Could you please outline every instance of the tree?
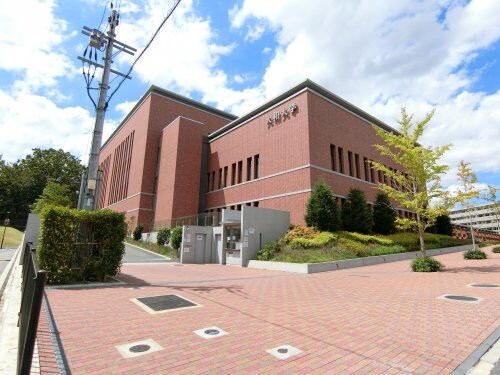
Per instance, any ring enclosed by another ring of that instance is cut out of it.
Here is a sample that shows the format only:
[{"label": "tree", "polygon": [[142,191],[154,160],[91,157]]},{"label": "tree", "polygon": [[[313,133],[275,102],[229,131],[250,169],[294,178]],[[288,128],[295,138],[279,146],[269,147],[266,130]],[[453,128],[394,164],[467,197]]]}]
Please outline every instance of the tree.
[{"label": "tree", "polygon": [[459,165],[457,174],[460,185],[458,189],[455,193],[455,199],[457,202],[462,204],[465,209],[469,224],[473,245],[473,251],[476,247],[473,227],[474,209],[472,202],[473,199],[479,198],[481,192],[474,186],[477,182],[477,177],[470,167],[470,163],[465,163],[462,159]]},{"label": "tree", "polygon": [[402,167],[402,171],[391,169],[379,162],[372,162],[373,167],[385,174],[392,183],[390,184],[379,183],[379,188],[401,206],[414,212],[414,218],[396,218],[396,225],[402,229],[415,228],[418,234],[422,255],[426,257],[424,238],[424,233],[427,228],[432,225],[438,216],[447,212],[453,203],[449,198],[447,193],[441,189],[441,175],[448,171],[448,166],[438,164],[439,159],[452,145],[447,145],[436,147],[425,147],[417,143],[433,116],[434,111],[426,114],[425,118],[413,124],[413,115],[408,115],[404,106],[401,110],[402,118],[398,121],[400,125],[399,134],[395,132],[388,132],[374,126],[375,132],[385,143],[374,145],[380,154],[390,158]]},{"label": "tree", "polygon": [[389,198],[387,194],[382,192],[379,192],[376,197],[376,198],[373,210],[373,220],[374,224],[373,229],[376,233],[383,234],[391,234],[395,232],[396,228],[395,220],[397,215],[394,209],[391,205]]},{"label": "tree", "polygon": [[64,184],[60,184],[51,179],[49,179],[41,195],[32,206],[32,212],[40,213],[45,206],[50,205],[62,206],[64,207],[71,208],[74,206],[75,198],[75,194],[71,192],[69,186]]},{"label": "tree", "polygon": [[170,240],[171,232],[169,228],[161,228],[158,230],[157,237],[157,244],[161,246],[168,244],[169,240]]},{"label": "tree", "polygon": [[306,210],[305,219],[307,225],[322,231],[334,231],[340,229],[340,223],[336,201],[330,189],[325,182],[320,180],[314,185],[312,193],[308,201]]},{"label": "tree", "polygon": [[444,214],[439,216],[438,216],[434,225],[437,234],[441,234],[445,235],[452,236],[453,232],[453,230],[450,217],[448,215]]},{"label": "tree", "polygon": [[182,241],[182,233],[183,229],[182,226],[178,226],[174,228],[173,228],[171,232],[171,234],[170,243],[173,249],[177,250],[177,254],[179,258],[179,251]]},{"label": "tree", "polygon": [[373,225],[372,220],[373,220],[371,211],[368,205],[363,191],[357,188],[351,188],[349,192],[341,213],[342,223],[345,230],[353,232],[366,233],[370,233]]},{"label": "tree", "polygon": [[55,182],[63,185],[67,185],[76,198],[76,191],[79,191],[81,175],[84,169],[84,167],[76,157],[62,150],[34,148],[32,153],[24,158],[12,164],[4,162],[0,163],[0,220],[8,211],[13,222],[20,226],[24,225],[32,204],[39,198],[47,184],[48,180],[51,179]]}]

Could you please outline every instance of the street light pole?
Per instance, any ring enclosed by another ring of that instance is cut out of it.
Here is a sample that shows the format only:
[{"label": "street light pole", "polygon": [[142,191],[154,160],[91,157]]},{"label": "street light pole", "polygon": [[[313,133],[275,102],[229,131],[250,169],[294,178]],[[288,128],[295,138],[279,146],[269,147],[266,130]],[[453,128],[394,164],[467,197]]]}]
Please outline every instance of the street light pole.
[{"label": "street light pole", "polygon": [[9,224],[10,226],[10,219],[8,217],[10,213],[11,212],[7,212],[7,217],[4,221],[4,231],[2,237],[1,243],[0,245],[0,249],[3,248],[4,240],[6,232],[6,229]]}]

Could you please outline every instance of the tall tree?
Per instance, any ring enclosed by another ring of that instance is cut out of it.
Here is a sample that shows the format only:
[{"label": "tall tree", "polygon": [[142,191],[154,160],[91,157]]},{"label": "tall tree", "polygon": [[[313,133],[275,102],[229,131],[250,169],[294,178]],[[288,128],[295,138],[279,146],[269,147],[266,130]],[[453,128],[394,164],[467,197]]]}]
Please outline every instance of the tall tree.
[{"label": "tall tree", "polygon": [[379,192],[376,197],[373,210],[373,220],[374,224],[373,229],[376,233],[383,234],[391,234],[395,232],[396,228],[395,220],[397,215],[394,209],[391,205],[389,198],[387,194],[382,192]]},{"label": "tall tree", "polygon": [[426,256],[424,237],[425,230],[434,223],[437,216],[446,213],[452,205],[447,193],[441,189],[441,175],[448,172],[449,166],[438,164],[439,159],[452,145],[446,145],[434,148],[421,146],[418,141],[433,116],[434,111],[427,114],[424,119],[413,123],[413,115],[409,115],[404,107],[401,110],[399,134],[385,131],[374,126],[375,132],[385,143],[374,145],[380,154],[389,157],[402,167],[402,171],[391,169],[379,162],[372,162],[373,166],[384,173],[393,183],[389,184],[379,183],[379,188],[391,198],[397,201],[399,205],[414,212],[414,218],[396,218],[396,225],[403,229],[415,228],[418,233],[422,255]]},{"label": "tall tree", "polygon": [[462,204],[465,209],[468,220],[474,249],[476,248],[474,231],[473,226],[473,221],[475,214],[472,200],[479,198],[480,192],[475,185],[477,182],[477,177],[470,167],[470,163],[465,163],[462,159],[458,168],[457,175],[460,185],[456,193],[456,201]]},{"label": "tall tree", "polygon": [[79,190],[80,178],[84,167],[76,157],[60,149],[56,150],[52,148],[43,150],[38,148],[34,148],[32,153],[24,158],[12,164],[4,163],[0,165],[0,220],[8,211],[12,222],[16,225],[23,226],[30,210],[30,207],[42,193],[49,179],[53,179],[56,183],[67,185],[74,195]]},{"label": "tall tree", "polygon": [[365,233],[371,233],[372,225],[373,220],[371,211],[368,205],[363,191],[357,188],[351,188],[349,192],[341,213],[342,223],[345,230],[354,232]]},{"label": "tall tree", "polygon": [[306,210],[305,219],[307,225],[322,231],[334,231],[340,229],[340,223],[336,201],[329,187],[325,182],[320,180],[314,185],[312,193],[308,201]]},{"label": "tall tree", "polygon": [[32,212],[40,213],[45,206],[50,205],[54,205],[72,208],[74,205],[76,198],[75,194],[71,192],[69,186],[67,185],[57,183],[53,180],[49,179],[42,193],[32,206]]}]

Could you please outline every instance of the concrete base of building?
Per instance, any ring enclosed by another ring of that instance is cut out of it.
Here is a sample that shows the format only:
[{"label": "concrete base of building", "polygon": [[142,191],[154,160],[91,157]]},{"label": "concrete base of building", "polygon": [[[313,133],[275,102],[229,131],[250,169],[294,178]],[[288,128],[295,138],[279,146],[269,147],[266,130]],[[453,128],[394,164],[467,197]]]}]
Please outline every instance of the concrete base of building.
[{"label": "concrete base of building", "polygon": [[[253,260],[249,261],[248,266],[250,268],[274,270],[287,272],[302,273],[306,274],[331,271],[365,266],[399,261],[413,259],[420,255],[420,251],[369,257],[318,263],[293,263]],[[471,248],[471,244],[459,246],[439,249],[427,250],[427,256],[434,256],[463,251]]]}]

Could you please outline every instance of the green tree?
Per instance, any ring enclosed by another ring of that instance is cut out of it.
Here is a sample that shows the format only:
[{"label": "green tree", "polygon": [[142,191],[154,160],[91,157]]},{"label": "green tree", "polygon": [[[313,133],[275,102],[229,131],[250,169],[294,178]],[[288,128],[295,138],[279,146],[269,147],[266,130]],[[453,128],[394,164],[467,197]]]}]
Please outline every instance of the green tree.
[{"label": "green tree", "polygon": [[182,241],[182,226],[178,226],[171,230],[171,237],[170,241],[172,248],[176,249],[179,257],[179,251]]},{"label": "green tree", "polygon": [[445,235],[452,236],[453,232],[453,229],[450,217],[448,215],[444,214],[439,216],[438,216],[434,225],[437,234],[441,234]]},{"label": "green tree", "polygon": [[157,244],[161,246],[168,244],[169,240],[170,240],[171,232],[169,228],[162,228],[158,230],[157,237]]},{"label": "green tree", "polygon": [[471,170],[470,164],[461,160],[458,169],[457,175],[460,185],[458,189],[455,193],[455,200],[465,208],[466,214],[469,224],[473,245],[473,250],[476,249],[474,232],[473,227],[473,220],[476,214],[473,205],[472,200],[480,197],[480,191],[476,188],[477,178],[476,174]]},{"label": "green tree", "polygon": [[320,180],[314,186],[313,191],[308,201],[305,217],[305,221],[308,226],[316,228],[321,231],[334,231],[340,229],[340,223],[339,216],[335,199],[329,187],[325,182]]},{"label": "green tree", "polygon": [[32,206],[32,212],[40,213],[45,206],[52,205],[61,206],[71,208],[74,206],[75,198],[75,194],[71,192],[69,186],[67,185],[56,183],[53,179],[49,179],[42,193]]},{"label": "green tree", "polygon": [[497,226],[497,230],[500,234],[500,201],[498,201],[497,196],[497,192],[500,191],[500,188],[495,187],[490,185],[488,185],[487,191],[485,195],[484,195],[482,199],[486,200],[491,206],[491,211],[495,218]]},{"label": "green tree", "polygon": [[57,183],[68,186],[70,190],[75,196],[80,186],[80,180],[84,167],[76,157],[60,149],[56,150],[52,148],[43,150],[38,148],[34,148],[32,153],[23,159],[11,164],[4,162],[0,164],[0,219],[9,211],[12,222],[20,226],[24,225],[33,203],[39,198],[50,179]]},{"label": "green tree", "polygon": [[433,224],[438,216],[447,212],[448,208],[454,203],[449,198],[447,193],[441,189],[441,175],[448,172],[449,166],[438,164],[439,159],[452,145],[446,145],[434,148],[421,146],[418,142],[435,111],[430,112],[420,121],[413,123],[413,115],[409,115],[403,107],[401,111],[402,117],[398,122],[400,126],[399,133],[386,131],[374,126],[374,130],[385,143],[374,145],[380,154],[389,157],[402,167],[402,171],[391,169],[379,162],[372,162],[373,166],[384,173],[393,183],[389,184],[379,183],[379,188],[401,206],[415,212],[415,218],[396,218],[396,225],[400,228],[405,229],[414,228],[419,236],[421,254],[426,257],[424,238],[424,231]]},{"label": "green tree", "polygon": [[373,220],[374,224],[373,229],[376,233],[383,234],[390,234],[394,233],[396,229],[396,225],[395,223],[397,215],[394,209],[391,205],[389,198],[387,194],[382,192],[379,192],[376,197],[376,198],[373,210]]},{"label": "green tree", "polygon": [[370,233],[372,228],[372,214],[365,197],[364,192],[357,188],[350,188],[345,204],[343,205],[341,215],[343,227],[347,231],[363,233]]}]

